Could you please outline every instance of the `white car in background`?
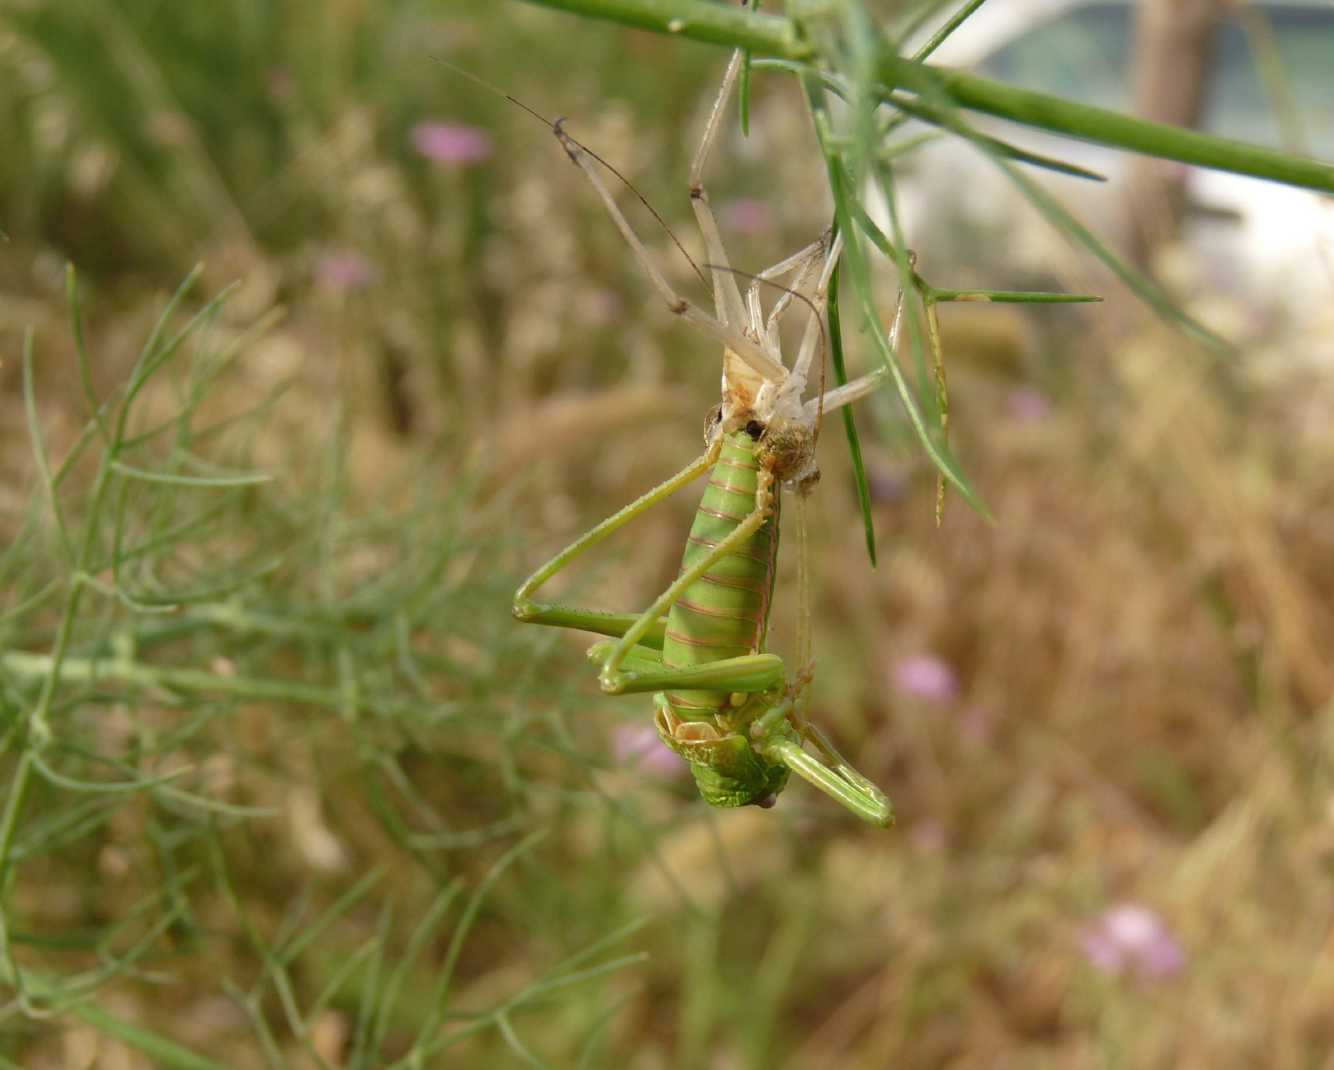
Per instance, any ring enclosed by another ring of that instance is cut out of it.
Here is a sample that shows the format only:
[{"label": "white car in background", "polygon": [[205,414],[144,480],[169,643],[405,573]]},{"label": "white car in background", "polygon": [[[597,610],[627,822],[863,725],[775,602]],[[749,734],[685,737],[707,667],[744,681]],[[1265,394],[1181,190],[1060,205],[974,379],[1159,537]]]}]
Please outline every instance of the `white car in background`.
[{"label": "white car in background", "polygon": [[[1261,180],[1191,167],[1189,171],[1187,216],[1182,231],[1183,246],[1193,253],[1199,287],[1241,297],[1249,307],[1305,321],[1315,306],[1327,310],[1334,301],[1334,198]],[[1237,0],[1221,22],[1201,129],[1210,133],[1276,148],[1292,148],[1322,160],[1334,160],[1334,0]],[[1131,0],[993,0],[985,4],[930,58],[933,63],[965,69],[1013,85],[1119,111],[1129,111],[1135,5]],[[1054,266],[1071,262],[1066,241],[1030,207],[1001,171],[979,150],[953,137],[927,145],[901,166],[901,210],[911,242],[931,261],[973,266],[989,285],[1008,288],[1062,275]],[[1021,165],[1121,253],[1125,250],[1126,217],[1124,181],[1130,157],[1125,152],[966,113],[973,126],[1029,150],[1106,175],[1107,183],[1095,183]],[[1254,57],[1268,44],[1280,62],[1265,69]],[[1275,96],[1290,100],[1290,107],[1274,107]]]}]

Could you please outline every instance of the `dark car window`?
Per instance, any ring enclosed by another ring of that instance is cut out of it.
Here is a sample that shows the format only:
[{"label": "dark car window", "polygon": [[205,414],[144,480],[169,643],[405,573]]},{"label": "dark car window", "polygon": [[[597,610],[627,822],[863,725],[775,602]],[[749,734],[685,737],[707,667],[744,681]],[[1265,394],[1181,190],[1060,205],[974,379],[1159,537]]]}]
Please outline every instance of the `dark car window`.
[{"label": "dark car window", "polygon": [[[1300,136],[1302,150],[1325,159],[1334,154],[1334,8],[1255,3],[1250,25],[1231,18],[1220,27],[1212,86],[1203,125],[1209,132],[1274,147],[1284,147],[1280,112],[1296,118],[1286,126]],[[1022,87],[1055,94],[1083,103],[1119,110],[1130,108],[1130,74],[1133,4],[1112,2],[1085,6],[1031,28],[987,58],[980,66],[983,74]],[[1264,79],[1258,56],[1266,56],[1266,39],[1272,42],[1276,76]]]},{"label": "dark car window", "polygon": [[984,60],[981,70],[984,74],[1020,87],[1056,94],[1087,104],[1124,110],[1128,104],[1127,75],[1131,36],[1130,9],[1119,2],[1083,7],[1032,28]]},{"label": "dark car window", "polygon": [[[1258,24],[1230,22],[1222,28],[1217,46],[1215,74],[1206,126],[1211,132],[1275,147],[1297,147],[1325,159],[1334,156],[1334,5],[1324,8],[1256,4],[1253,9]],[[1260,57],[1267,56],[1266,38],[1273,43],[1274,70],[1265,72]],[[1284,146],[1283,131],[1286,120],[1290,131],[1301,142],[1300,146]]]}]

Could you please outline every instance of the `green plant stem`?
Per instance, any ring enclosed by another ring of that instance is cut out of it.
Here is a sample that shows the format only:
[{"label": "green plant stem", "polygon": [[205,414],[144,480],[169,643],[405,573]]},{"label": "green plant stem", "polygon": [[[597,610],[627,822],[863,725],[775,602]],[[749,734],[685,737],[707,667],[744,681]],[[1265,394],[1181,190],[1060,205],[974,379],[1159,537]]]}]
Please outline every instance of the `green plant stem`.
[{"label": "green plant stem", "polygon": [[[97,1030],[143,1052],[153,1058],[154,1065],[172,1070],[225,1070],[224,1064],[209,1059],[152,1030],[146,1029],[108,1011],[94,1001],[80,1000],[60,1007],[61,1012],[80,1019]],[[36,997],[55,1002],[60,1000],[60,990],[52,980],[28,975],[27,982]],[[14,977],[2,977],[7,983],[14,983]]]},{"label": "green plant stem", "polygon": [[[342,688],[313,685],[291,680],[223,676],[201,670],[153,666],[126,658],[64,657],[59,664],[52,655],[10,651],[0,656],[0,669],[15,676],[40,679],[44,684],[58,673],[62,680],[83,683],[114,682],[137,687],[157,688],[255,701],[280,701],[342,710],[348,700]],[[369,713],[402,712],[407,708],[400,702],[376,702],[359,698],[356,711]],[[445,706],[431,708],[436,717]]]},{"label": "green plant stem", "polygon": [[695,40],[746,48],[761,54],[800,60],[814,58],[814,48],[801,37],[793,20],[780,16],[759,13],[702,0],[531,0],[537,3],[578,14],[617,22],[660,33],[677,34]]},{"label": "green plant stem", "polygon": [[[877,562],[873,514],[865,466],[851,406],[846,406],[841,410],[853,471],[855,488],[862,517],[868,555],[871,566],[875,569]],[[836,265],[830,279],[828,290],[827,319],[831,356],[837,385],[844,386],[848,380],[843,346],[839,290],[841,265]]]},{"label": "green plant stem", "polygon": [[[875,63],[876,78],[885,84],[876,90],[884,99],[894,87],[946,99],[958,106],[1003,118],[1020,124],[1097,143],[1195,165],[1257,177],[1324,192],[1334,192],[1334,164],[1149,121],[1023,89],[963,72],[917,63],[881,47]],[[804,38],[797,21],[700,0],[529,0],[548,7],[710,43],[743,48],[759,55],[806,62],[816,59],[814,46]]]},{"label": "green plant stem", "polygon": [[[1011,86],[963,72],[933,70],[942,91],[959,106],[1048,131],[1163,158],[1327,192],[1334,192],[1334,166],[1328,163],[1102,109]],[[882,72],[907,63],[895,57],[888,66],[882,59]]]},{"label": "green plant stem", "polygon": [[[33,766],[32,759],[50,740],[49,717],[56,688],[61,676],[61,666],[70,644],[84,588],[89,579],[87,568],[96,544],[96,519],[100,512],[109,482],[111,451],[109,446],[93,485],[90,510],[51,654],[44,657],[48,665],[36,703],[26,717],[26,746],[12,779],[0,827],[0,903],[7,892],[12,871],[12,849]],[[25,395],[29,400],[32,396],[32,338],[29,334],[23,356]],[[32,433],[35,446],[40,456],[40,432],[34,422]],[[49,478],[47,484],[55,510],[56,495]]]}]

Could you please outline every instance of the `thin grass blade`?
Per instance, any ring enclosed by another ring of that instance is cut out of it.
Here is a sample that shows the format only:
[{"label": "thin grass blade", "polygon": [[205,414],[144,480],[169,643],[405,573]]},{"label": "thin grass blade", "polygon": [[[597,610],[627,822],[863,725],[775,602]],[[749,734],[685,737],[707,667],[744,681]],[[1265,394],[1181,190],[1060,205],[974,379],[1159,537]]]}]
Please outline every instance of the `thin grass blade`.
[{"label": "thin grass blade", "polygon": [[[851,406],[844,406],[842,410],[843,425],[847,436],[857,498],[863,522],[866,547],[872,569],[877,566],[876,542],[870,492],[863,456]],[[831,356],[836,382],[840,387],[848,381],[843,345],[839,299],[841,265],[835,268],[829,284],[827,311]]]}]

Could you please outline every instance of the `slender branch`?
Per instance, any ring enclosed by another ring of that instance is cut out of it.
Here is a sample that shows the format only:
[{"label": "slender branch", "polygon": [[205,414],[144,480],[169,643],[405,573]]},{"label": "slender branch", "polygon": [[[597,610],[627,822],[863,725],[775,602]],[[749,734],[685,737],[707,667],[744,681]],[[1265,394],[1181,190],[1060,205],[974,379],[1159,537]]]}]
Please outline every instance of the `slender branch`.
[{"label": "slender branch", "polygon": [[[1334,164],[1139,118],[1022,89],[960,71],[933,69],[942,90],[959,106],[1072,137],[1209,168],[1237,173],[1327,192],[1334,191]],[[895,57],[882,62],[882,70],[904,66],[906,62]]]},{"label": "slender branch", "polygon": [[[876,60],[876,73],[886,98],[894,87],[951,101],[958,106],[1079,139],[1218,170],[1228,171],[1326,192],[1334,192],[1334,164],[1204,134],[1018,88],[963,72],[914,62],[885,49]],[[549,7],[705,42],[743,48],[757,55],[809,62],[815,58],[815,50],[795,20],[701,0],[529,0]]]},{"label": "slender branch", "polygon": [[814,58],[814,48],[802,39],[793,20],[780,16],[758,13],[705,0],[530,0],[536,3],[582,15],[618,22],[659,33],[674,34],[705,42],[743,47],[759,54],[797,60]]}]

